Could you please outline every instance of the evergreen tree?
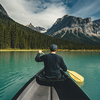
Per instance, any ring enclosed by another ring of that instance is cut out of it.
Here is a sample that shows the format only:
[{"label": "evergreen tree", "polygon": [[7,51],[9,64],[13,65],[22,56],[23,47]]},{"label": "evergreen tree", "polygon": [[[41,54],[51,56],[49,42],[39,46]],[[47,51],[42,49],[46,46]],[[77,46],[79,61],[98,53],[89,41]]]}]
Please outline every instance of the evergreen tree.
[{"label": "evergreen tree", "polygon": [[10,30],[11,38],[11,46],[12,48],[16,48],[16,24],[12,25]]},{"label": "evergreen tree", "polygon": [[19,48],[19,37],[18,30],[16,26],[16,24],[13,24],[11,27],[10,31],[11,37],[11,47],[14,48]]},{"label": "evergreen tree", "polygon": [[15,44],[14,48],[19,48],[19,39],[18,30],[16,30],[16,35],[15,40]]},{"label": "evergreen tree", "polygon": [[9,31],[6,27],[4,30],[4,40],[5,48],[8,49],[11,47],[10,33]]},{"label": "evergreen tree", "polygon": [[[58,34],[58,38],[60,38],[64,35],[65,38],[59,39],[47,36],[48,35],[42,34],[40,33],[32,30],[24,26],[19,24],[8,18],[9,19],[0,19],[0,49],[2,49],[6,48],[7,49],[12,48],[16,49],[14,48],[27,49],[49,49],[49,46],[52,44],[57,44],[59,49],[61,48],[62,49],[100,49],[100,46],[91,45],[87,45],[85,44],[79,43],[68,41],[69,39],[70,41],[71,36],[73,36],[72,31],[71,29],[70,31],[68,30],[65,35],[65,31],[61,31],[63,32],[60,34]],[[74,34],[78,33],[79,35],[80,36],[82,35],[78,29],[78,32],[75,30],[74,29]],[[61,39],[66,39],[67,38],[68,40],[63,40]]]},{"label": "evergreen tree", "polygon": [[2,23],[0,23],[0,49],[3,49],[4,47],[4,27]]}]

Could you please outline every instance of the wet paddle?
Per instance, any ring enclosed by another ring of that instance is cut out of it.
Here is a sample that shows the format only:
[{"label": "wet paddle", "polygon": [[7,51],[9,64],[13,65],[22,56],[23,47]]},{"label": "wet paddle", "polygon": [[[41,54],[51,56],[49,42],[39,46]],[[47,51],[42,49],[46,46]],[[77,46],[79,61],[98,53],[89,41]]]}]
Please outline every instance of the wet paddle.
[{"label": "wet paddle", "polygon": [[[76,81],[79,82],[83,82],[84,81],[84,77],[74,71],[69,71],[68,69],[67,71],[72,78]],[[42,52],[43,56],[45,53]]]},{"label": "wet paddle", "polygon": [[72,78],[76,81],[79,82],[83,82],[84,81],[84,77],[77,73],[76,72],[67,70],[67,71]]}]

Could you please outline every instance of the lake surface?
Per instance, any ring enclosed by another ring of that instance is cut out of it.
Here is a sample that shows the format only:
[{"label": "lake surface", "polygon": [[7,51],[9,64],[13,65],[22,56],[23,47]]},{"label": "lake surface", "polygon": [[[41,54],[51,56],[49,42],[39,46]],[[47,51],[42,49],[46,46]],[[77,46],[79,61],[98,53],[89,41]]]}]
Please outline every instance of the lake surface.
[{"label": "lake surface", "polygon": [[[0,100],[11,100],[11,99],[24,84],[34,75],[43,68],[43,62],[36,63],[34,59],[37,53],[38,52],[32,51],[24,52],[20,51],[22,52],[17,51],[19,52],[0,52]],[[61,56],[62,56],[69,70],[72,70],[80,74],[85,78],[84,83],[77,83],[80,87],[88,96],[91,100],[100,100],[100,52],[98,51],[94,52],[96,51],[60,51],[56,53]],[[48,52],[43,52],[46,53],[50,53]]]}]

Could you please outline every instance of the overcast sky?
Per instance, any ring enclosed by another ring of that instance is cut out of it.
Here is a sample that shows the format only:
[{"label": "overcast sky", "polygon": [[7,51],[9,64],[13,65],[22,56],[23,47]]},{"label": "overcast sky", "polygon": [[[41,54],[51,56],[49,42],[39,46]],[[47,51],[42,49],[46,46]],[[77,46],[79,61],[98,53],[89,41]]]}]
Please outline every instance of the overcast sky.
[{"label": "overcast sky", "polygon": [[67,14],[70,14],[68,15],[84,18],[91,17],[92,19],[93,20],[100,19],[100,0],[0,0],[1,5],[2,5],[7,12],[10,17],[17,22],[21,24],[26,25],[30,23],[31,23],[35,26],[40,26],[45,28],[49,28],[54,24],[58,17],[59,18],[60,18]]}]

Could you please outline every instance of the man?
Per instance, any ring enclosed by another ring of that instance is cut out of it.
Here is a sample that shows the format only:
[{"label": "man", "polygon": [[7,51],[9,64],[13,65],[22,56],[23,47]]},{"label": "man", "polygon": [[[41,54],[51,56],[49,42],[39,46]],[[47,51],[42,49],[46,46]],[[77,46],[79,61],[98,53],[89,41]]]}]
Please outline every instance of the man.
[{"label": "man", "polygon": [[67,68],[61,56],[60,56],[56,54],[57,50],[57,45],[53,44],[50,46],[50,49],[51,53],[43,55],[44,56],[40,56],[40,55],[42,52],[42,50],[39,50],[39,52],[36,56],[35,60],[38,62],[42,62],[43,60],[44,64],[45,77],[49,79],[60,79],[61,77],[60,69],[61,69],[62,67],[63,71],[67,71]]}]

